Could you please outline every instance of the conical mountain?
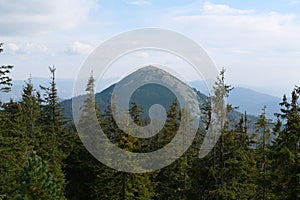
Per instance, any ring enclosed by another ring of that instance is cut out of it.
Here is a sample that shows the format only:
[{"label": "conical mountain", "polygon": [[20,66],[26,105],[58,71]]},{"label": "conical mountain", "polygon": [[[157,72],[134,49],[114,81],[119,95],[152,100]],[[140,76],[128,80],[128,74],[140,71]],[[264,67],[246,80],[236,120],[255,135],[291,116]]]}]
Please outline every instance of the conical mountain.
[{"label": "conical mountain", "polygon": [[[169,89],[161,84],[157,83],[157,80],[162,80],[165,82],[171,83],[172,87],[181,92],[185,92],[187,96],[193,96],[188,93],[192,91],[197,93],[200,102],[203,102],[207,97],[194,89],[176,77],[165,71],[161,69],[154,66],[147,66],[139,69],[125,77],[117,83],[112,85],[104,90],[100,92],[95,94],[96,101],[102,113],[110,104],[113,92],[117,84],[119,88],[137,85],[132,83],[145,83],[150,82],[139,87],[133,92],[129,102],[131,103],[134,102],[140,105],[143,109],[144,113],[144,117],[148,117],[148,112],[151,106],[155,104],[158,104],[165,107],[167,111],[173,101],[176,99],[176,95]],[[65,115],[71,118],[72,116],[72,105],[71,99],[61,102],[62,107],[65,109]],[[81,97],[76,97],[72,99],[75,100]]]},{"label": "conical mountain", "polygon": [[[160,79],[173,84],[176,88],[182,92],[187,92],[186,96],[192,90],[197,93],[199,105],[201,108],[204,104],[204,102],[209,100],[209,98],[203,94],[182,81],[174,76],[163,70],[154,66],[148,66],[137,70],[125,77],[115,84],[112,85],[100,92],[95,94],[96,101],[101,112],[104,113],[105,109],[109,106],[111,101],[112,95],[117,84],[122,87],[126,87],[130,85],[134,82],[146,82],[150,80],[156,80]],[[152,84],[147,84],[140,87],[135,90],[130,98],[129,105],[134,102],[140,105],[144,111],[143,116],[144,118],[148,118],[148,113],[151,106],[155,104],[158,104],[162,106],[167,110],[168,110],[171,104],[176,98],[175,94],[170,90],[166,87],[155,83],[150,83]],[[64,110],[64,114],[72,120],[72,101],[78,101],[83,96],[79,96],[61,102],[61,106],[62,106]],[[255,131],[254,124],[258,118],[250,115],[248,118],[250,120],[249,127],[249,132]],[[242,114],[236,111],[234,111],[228,115],[231,120],[238,121]]]}]

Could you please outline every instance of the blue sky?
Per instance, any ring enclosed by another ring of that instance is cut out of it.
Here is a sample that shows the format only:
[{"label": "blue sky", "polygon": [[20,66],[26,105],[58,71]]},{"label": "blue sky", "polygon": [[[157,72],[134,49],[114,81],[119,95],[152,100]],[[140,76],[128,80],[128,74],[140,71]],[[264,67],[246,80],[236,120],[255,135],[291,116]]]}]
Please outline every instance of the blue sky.
[{"label": "blue sky", "polygon": [[[0,41],[5,43],[4,53],[0,55],[1,63],[16,65],[12,75],[14,79],[26,79],[30,75],[34,77],[48,77],[48,66],[53,65],[57,66],[57,77],[75,79],[83,62],[87,57],[89,53],[104,41],[117,34],[137,28],[150,27],[166,28],[183,33],[200,44],[206,51],[219,69],[225,67],[227,71],[227,81],[235,86],[242,85],[278,96],[290,91],[296,85],[300,84],[300,0],[259,1],[255,0],[242,1],[238,0],[216,1],[206,1],[176,0],[172,1],[162,0],[113,0],[109,1],[81,0],[54,0],[50,1],[28,0],[10,1],[0,0]],[[148,52],[140,52],[138,55],[146,59]],[[124,63],[134,64],[134,60],[127,59]],[[111,76],[119,76],[112,73]]]}]

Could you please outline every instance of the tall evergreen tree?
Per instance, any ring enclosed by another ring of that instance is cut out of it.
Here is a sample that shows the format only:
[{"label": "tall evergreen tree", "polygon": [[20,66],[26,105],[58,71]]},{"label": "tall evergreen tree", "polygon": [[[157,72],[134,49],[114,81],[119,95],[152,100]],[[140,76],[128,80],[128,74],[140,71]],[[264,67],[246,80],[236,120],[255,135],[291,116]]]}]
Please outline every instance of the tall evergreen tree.
[{"label": "tall evergreen tree", "polygon": [[[96,199],[119,199],[126,198],[126,173],[119,172],[106,166],[98,161],[97,162],[94,172],[96,175],[96,179],[93,183],[93,198]],[[120,131],[117,126],[114,120],[110,105],[105,110],[100,122],[102,129],[111,142],[117,145],[121,138]],[[109,156],[109,151],[108,154]]]},{"label": "tall evergreen tree", "polygon": [[[125,188],[125,195],[126,195],[124,199],[141,199],[139,200],[148,199],[152,199],[155,195],[155,190],[156,184],[152,180],[156,174],[152,173],[136,174],[131,173],[131,174],[126,173],[122,173],[124,179],[122,181],[124,184]],[[141,146],[138,138],[131,136],[127,134],[122,134],[123,138],[122,137],[120,142],[119,140],[119,146],[123,146],[123,149],[128,151],[135,152],[140,152],[142,146]],[[143,111],[139,104],[133,102],[130,109],[129,108],[129,113],[134,123],[139,126],[143,126],[143,121],[141,115]]]},{"label": "tall evergreen tree", "polygon": [[256,162],[257,172],[256,179],[258,188],[257,190],[256,199],[262,199],[264,200],[269,199],[273,199],[276,197],[272,194],[271,189],[271,179],[272,173],[271,175],[270,165],[272,161],[270,157],[270,154],[273,136],[271,130],[272,120],[266,118],[266,107],[264,107],[260,116],[259,115],[259,119],[255,124],[257,129],[256,140],[257,145],[255,149],[256,155]]},{"label": "tall evergreen tree", "polygon": [[251,140],[247,133],[247,118],[245,114],[237,124],[227,116],[233,111],[232,105],[225,105],[225,100],[232,88],[225,84],[225,72],[223,69],[214,86],[214,93],[211,99],[213,103],[210,111],[208,108],[208,113],[213,112],[215,113],[214,118],[206,118],[210,120],[218,120],[215,122],[211,121],[207,121],[207,123],[217,127],[217,130],[220,130],[222,134],[212,151],[204,158],[195,162],[192,169],[193,175],[192,181],[193,185],[193,198],[200,199],[252,199],[255,191],[255,183],[253,177],[255,167],[252,149],[250,148],[251,144]]},{"label": "tall evergreen tree", "polygon": [[[71,199],[115,199],[119,197],[119,192],[116,192],[120,187],[117,181],[114,182],[115,171],[107,167],[101,163],[97,160],[90,154],[82,143],[79,137],[77,135],[75,142],[76,146],[66,160],[67,164],[67,169],[66,167],[68,181],[70,180],[67,186],[67,197]],[[81,115],[79,121],[79,125],[84,131],[85,135],[81,135],[81,137],[93,137],[93,135],[86,135],[85,133],[92,133],[98,130],[98,124],[103,125],[103,121],[98,107],[95,100],[94,89],[95,80],[92,74],[88,80],[86,88],[87,95],[86,93],[84,104],[81,109]],[[94,121],[92,113],[96,112],[97,122]],[[100,144],[94,144],[97,145],[102,145]]]},{"label": "tall evergreen tree", "polygon": [[40,120],[42,116],[41,113],[41,103],[42,101],[39,93],[35,90],[31,81],[31,79],[29,79],[25,84],[22,94],[22,98],[20,102],[21,107],[22,111],[20,116],[21,118],[21,123],[23,128],[23,132],[26,133],[26,137],[28,141],[28,144],[34,146],[35,149],[41,153],[45,154],[43,147],[44,143],[46,142],[45,135],[46,134],[42,134],[41,120]]},{"label": "tall evergreen tree", "polygon": [[[156,185],[153,181],[155,174],[150,173],[140,174],[134,174],[123,172],[118,172],[114,170],[107,167],[102,166],[98,170],[98,178],[96,186],[99,190],[95,192],[99,199],[152,199],[155,195],[155,189]],[[123,132],[119,129],[116,123],[113,118],[110,106],[106,110],[103,118],[103,129],[108,138],[116,145],[121,148],[127,151],[134,152],[139,152],[141,147],[141,142],[140,144],[139,139]],[[138,104],[133,103],[129,111],[134,123],[140,126],[144,125],[141,116],[142,110]]]},{"label": "tall evergreen tree", "polygon": [[[156,193],[157,191],[157,199],[188,199],[188,192],[191,186],[190,179],[190,173],[188,173],[192,163],[190,159],[197,156],[195,149],[190,148],[179,158],[167,167],[160,169],[158,174],[156,178],[157,184]],[[185,110],[180,108],[177,100],[174,100],[169,109],[167,113],[167,119],[164,127],[161,134],[159,135],[157,143],[163,146],[170,142],[176,134],[188,134],[189,118],[188,114]],[[182,119],[188,120],[183,123],[186,123],[186,133],[178,133],[178,129]]]},{"label": "tall evergreen tree", "polygon": [[65,180],[65,176],[63,172],[63,168],[64,166],[63,161],[67,156],[70,150],[70,143],[73,139],[72,135],[68,134],[65,126],[67,122],[65,118],[62,114],[62,108],[60,107],[58,94],[56,86],[56,82],[55,75],[56,68],[54,66],[49,68],[51,76],[50,79],[50,86],[48,87],[40,86],[45,92],[44,96],[44,100],[42,108],[42,125],[44,134],[46,134],[46,141],[44,147],[46,149],[47,155],[41,155],[43,159],[47,160],[48,162],[54,178],[57,181],[57,185],[64,190],[66,184]]},{"label": "tall evergreen tree", "polygon": [[[10,91],[12,84],[11,82],[12,80],[9,75],[9,74],[11,71],[13,67],[12,65],[4,65],[0,66],[0,91],[2,92],[6,92]],[[0,43],[0,53],[3,51],[3,47],[2,49],[3,43]]]},{"label": "tall evergreen tree", "polygon": [[[211,115],[214,115],[215,119],[211,117],[211,121],[208,123],[217,128],[214,129],[221,132],[221,134],[218,141],[212,150],[212,162],[209,171],[211,173],[215,187],[215,191],[220,191],[223,187],[223,181],[224,181],[222,173],[220,173],[220,177],[216,177],[216,172],[221,171],[224,166],[224,158],[223,160],[224,154],[224,133],[226,132],[226,128],[224,128],[226,120],[226,111],[228,112],[230,110],[226,110],[226,100],[230,91],[232,90],[231,86],[226,85],[225,80],[225,69],[222,69],[213,88],[213,94],[211,97],[212,106],[210,111]],[[217,133],[211,133],[214,134],[219,134]]]},{"label": "tall evergreen tree", "polygon": [[272,166],[273,189],[273,193],[275,194],[277,199],[300,199],[300,146],[300,111],[299,102],[300,88],[296,86],[292,92],[292,98],[290,103],[284,94],[283,101],[279,104],[282,106],[281,113],[277,114],[283,121],[283,125],[282,129],[279,133],[272,148],[272,155],[273,159]]},{"label": "tall evergreen tree", "polygon": [[[18,185],[17,181],[17,177],[22,167],[23,162],[25,158],[24,152],[26,152],[26,142],[21,139],[25,137],[21,130],[19,130],[20,110],[21,112],[20,106],[18,103],[11,101],[8,103],[3,104],[0,98],[0,107],[1,105],[0,114],[0,198],[9,199],[11,198],[11,194],[14,192]],[[14,66],[8,65],[2,65],[0,68],[0,92],[9,92],[12,85],[12,80],[9,75],[13,67]],[[2,45],[4,44],[0,43],[0,54],[3,50]]]},{"label": "tall evergreen tree", "polygon": [[32,146],[28,144],[28,139],[24,131],[22,122],[21,117],[21,106],[18,102],[11,102],[4,104],[0,112],[3,117],[0,120],[0,140],[1,144],[0,149],[0,194],[5,194],[7,199],[11,199],[14,192],[18,186],[18,176],[22,169],[23,164],[26,160],[32,150]]}]

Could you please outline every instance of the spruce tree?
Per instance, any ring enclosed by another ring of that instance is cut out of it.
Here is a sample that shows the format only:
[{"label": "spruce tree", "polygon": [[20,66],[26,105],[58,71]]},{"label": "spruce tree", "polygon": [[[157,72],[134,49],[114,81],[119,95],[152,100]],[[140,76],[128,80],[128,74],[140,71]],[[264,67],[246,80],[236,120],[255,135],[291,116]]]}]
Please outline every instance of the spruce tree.
[{"label": "spruce tree", "polygon": [[[121,181],[124,182],[126,199],[130,200],[131,199],[141,199],[139,200],[148,199],[152,199],[155,195],[155,190],[156,184],[151,180],[154,178],[155,174],[151,173],[145,173],[141,174],[135,173],[128,174],[123,172],[122,174],[125,179]],[[128,151],[135,152],[140,152],[142,149],[138,138],[131,136],[127,134],[122,134],[123,138],[119,142],[118,146],[123,146],[123,149]],[[138,103],[133,102],[130,109],[129,108],[129,113],[134,123],[139,126],[143,126],[143,121],[141,115],[143,112],[143,110]]]},{"label": "spruce tree", "polygon": [[[187,171],[189,167],[188,163],[189,164],[188,160],[191,156],[191,151],[190,148],[187,152],[171,164],[159,170],[159,172],[156,178],[157,184],[156,193],[157,191],[157,199],[187,199],[187,193],[189,189],[190,181],[189,173]],[[188,115],[188,113],[179,107],[178,101],[174,100],[169,109],[167,113],[167,119],[164,127],[161,133],[158,138],[158,144],[163,146],[170,142],[177,133],[180,123],[182,119],[182,113]],[[185,116],[186,120],[189,116]],[[189,134],[187,129],[187,133],[182,134]]]},{"label": "spruce tree", "polygon": [[266,118],[266,107],[264,107],[260,116],[259,115],[259,119],[255,124],[257,129],[256,140],[256,145],[255,152],[257,172],[256,176],[257,186],[258,186],[257,190],[256,199],[262,199],[264,200],[269,199],[273,199],[276,197],[272,194],[271,189],[271,178],[272,174],[271,173],[270,166],[272,161],[270,157],[271,146],[273,141],[272,140],[274,137],[271,130],[272,120]]},{"label": "spruce tree", "polygon": [[0,194],[5,194],[8,199],[12,198],[12,195],[18,186],[18,176],[22,169],[23,164],[26,160],[32,150],[32,146],[28,145],[28,139],[25,132],[23,130],[21,118],[21,105],[16,102],[10,102],[3,105],[0,112],[1,117],[0,122],[0,140],[1,144],[0,151]]},{"label": "spruce tree", "polygon": [[[11,101],[7,103],[3,104],[0,98],[0,145],[0,198],[10,199],[18,184],[16,180],[18,175],[21,170],[23,162],[25,159],[26,146],[26,142],[21,139],[24,138],[24,135],[20,129],[20,113],[21,111],[20,106],[18,103]],[[5,92],[9,92],[12,85],[12,80],[9,75],[13,67],[14,66],[8,65],[2,65],[0,68],[0,93]],[[0,54],[3,50],[3,43],[0,43]]]},{"label": "spruce tree", "polygon": [[223,192],[223,187],[224,181],[222,172],[220,173],[224,166],[224,133],[227,131],[225,127],[226,119],[226,112],[232,111],[227,109],[226,110],[226,99],[229,93],[232,89],[230,85],[226,85],[225,80],[225,71],[226,70],[222,69],[214,85],[213,90],[213,94],[211,97],[211,101],[212,105],[211,110],[212,111],[208,112],[216,118],[210,118],[211,121],[207,123],[209,123],[211,127],[214,127],[214,131],[218,131],[221,133],[216,133],[212,132],[211,134],[221,134],[217,142],[213,148],[211,154],[211,160],[212,162],[208,170],[211,181],[215,187],[208,190],[209,191],[216,191],[208,193],[209,198],[216,198],[218,193]]},{"label": "spruce tree", "polygon": [[300,111],[299,102],[300,88],[296,86],[292,92],[292,98],[290,103],[284,94],[283,100],[280,104],[282,107],[281,112],[276,115],[281,118],[283,122],[283,126],[281,131],[276,139],[272,148],[272,174],[273,182],[272,186],[273,192],[277,199],[300,199],[300,146]]},{"label": "spruce tree", "polygon": [[[67,186],[67,197],[71,199],[116,199],[116,196],[119,197],[114,188],[119,187],[119,184],[112,184],[110,179],[114,180],[113,176],[115,171],[107,167],[94,158],[88,151],[83,144],[78,136],[75,139],[75,146],[66,161],[67,163],[66,171],[68,180],[70,180]],[[94,88],[95,80],[92,73],[88,80],[86,88],[86,93],[84,102],[81,108],[81,113],[80,118],[78,124],[83,132],[81,136],[83,139],[87,139],[94,136],[86,133],[93,133],[99,129],[98,125],[103,126],[103,121],[98,107],[95,100]],[[96,112],[97,122],[94,121],[92,113]],[[93,141],[93,138],[89,139]],[[100,144],[94,144],[97,145],[102,145]]]},{"label": "spruce tree", "polygon": [[[125,172],[119,172],[97,161],[94,171],[96,178],[93,183],[93,190],[92,194],[94,199],[121,199],[126,197],[126,176]],[[105,110],[100,122],[102,129],[110,141],[116,145],[121,138],[120,131],[117,126],[113,118],[111,108],[109,105]],[[109,156],[109,151],[108,154]]]},{"label": "spruce tree", "polygon": [[42,115],[41,114],[41,101],[42,101],[39,93],[35,90],[31,81],[31,79],[29,79],[26,83],[25,81],[25,86],[23,87],[22,96],[20,103],[22,111],[20,116],[23,130],[24,133],[26,133],[26,137],[28,141],[28,144],[34,146],[35,150],[42,154],[43,156],[45,153],[43,147],[43,146],[46,141],[45,134],[42,134],[41,119]]},{"label": "spruce tree", "polygon": [[[101,166],[98,170],[98,178],[96,182],[95,193],[97,195],[97,199],[152,199],[155,195],[155,190],[156,184],[153,180],[155,173],[136,174],[116,171],[105,166]],[[134,152],[139,152],[141,147],[139,139],[121,131],[118,127],[112,115],[111,108],[112,107],[108,106],[103,117],[102,127],[105,133],[112,143],[121,148],[127,151]],[[128,113],[131,115],[133,122],[140,126],[144,125],[141,117],[142,111],[141,107],[137,103],[133,103]]]},{"label": "spruce tree", "polygon": [[191,171],[193,172],[192,181],[193,188],[192,191],[192,198],[199,199],[253,199],[256,186],[253,177],[255,170],[255,163],[252,155],[253,151],[251,148],[252,142],[247,133],[248,129],[247,127],[248,120],[246,115],[242,117],[238,123],[230,119],[229,115],[233,112],[234,108],[229,104],[225,105],[225,100],[232,88],[225,84],[225,72],[223,69],[214,86],[214,93],[210,99],[213,103],[211,109],[208,105],[206,111],[209,114],[213,112],[215,113],[214,118],[207,117],[206,124],[215,126],[213,130],[218,130],[222,133],[218,141],[210,153],[202,159],[194,162]]},{"label": "spruce tree", "polygon": [[[12,84],[11,82],[12,80],[9,75],[9,74],[11,71],[13,67],[12,65],[3,65],[1,66],[0,67],[0,92],[9,92],[11,88]],[[3,50],[2,45],[3,47],[3,43],[0,43],[0,55]]]},{"label": "spruce tree", "polygon": [[23,168],[23,170],[19,178],[20,184],[15,197],[16,199],[37,200],[59,200],[63,198],[63,192],[59,186],[58,187],[55,180],[54,180],[49,168],[48,164],[44,161],[37,155],[35,153],[29,157]]},{"label": "spruce tree", "polygon": [[48,87],[40,86],[45,91],[44,96],[42,107],[42,121],[41,119],[42,129],[43,132],[46,136],[46,140],[44,144],[44,148],[48,154],[44,155],[41,155],[43,159],[47,160],[54,178],[58,186],[63,190],[64,190],[66,183],[65,176],[63,172],[64,163],[63,162],[66,157],[70,151],[70,144],[73,140],[73,136],[68,133],[65,126],[67,122],[65,118],[62,114],[62,108],[60,107],[58,93],[56,86],[56,82],[55,75],[56,68],[54,67],[49,67],[50,73],[50,86]]}]

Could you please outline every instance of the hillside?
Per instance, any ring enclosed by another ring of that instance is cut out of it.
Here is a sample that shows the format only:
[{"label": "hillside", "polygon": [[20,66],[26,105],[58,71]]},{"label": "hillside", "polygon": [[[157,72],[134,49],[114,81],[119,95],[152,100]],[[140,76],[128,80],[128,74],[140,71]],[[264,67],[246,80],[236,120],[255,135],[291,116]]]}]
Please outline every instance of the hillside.
[{"label": "hillside", "polygon": [[[144,112],[142,117],[147,118],[148,116],[148,112],[150,107],[155,104],[160,104],[168,110],[171,104],[176,98],[174,94],[167,88],[163,86],[156,84],[146,84],[135,91],[131,97],[130,103],[134,102],[139,104],[142,108]],[[95,98],[99,108],[103,115],[105,110],[110,104],[111,98],[116,84],[113,84],[104,90],[100,92],[95,94]],[[160,73],[166,73],[161,70],[160,72],[153,74],[151,71],[139,70],[129,75],[120,81],[119,84],[126,85],[132,80],[136,81],[137,77],[141,77],[145,78],[148,76],[154,76],[155,74],[159,76]],[[80,99],[84,97],[79,96],[74,98],[62,101],[61,104],[64,110],[64,114],[70,118],[72,118],[72,101],[80,101]],[[207,101],[208,97],[199,91],[184,83],[179,80],[175,77],[169,74],[170,81],[176,81],[193,90],[197,93],[198,97],[198,101],[200,102],[200,107],[204,105],[205,101]],[[235,121],[239,120],[242,114],[242,113],[235,111],[230,114],[229,118]],[[248,117],[250,121],[250,129],[255,130],[253,125],[257,118],[257,117],[250,115]]]},{"label": "hillside", "polygon": [[270,95],[261,93],[250,89],[240,87],[236,87],[231,91],[230,95],[227,100],[227,101],[235,106],[238,106],[240,111],[242,112],[247,111],[248,114],[257,116],[261,114],[262,110],[262,109],[265,105],[267,107],[266,112],[266,116],[271,119],[275,119],[274,113],[279,112],[280,108],[279,104],[281,101],[281,99]]},{"label": "hillside", "polygon": [[[21,97],[22,95],[22,91],[23,87],[28,80],[14,80],[12,83],[13,85],[10,92],[8,93],[0,93],[0,98],[2,102],[7,102],[11,99],[18,101]],[[58,79],[60,78],[56,79],[56,84],[58,91],[59,97],[61,100],[70,99],[72,96],[74,80],[72,79]],[[49,78],[34,77],[30,79],[36,90],[40,91],[40,86],[48,86],[49,84]],[[116,78],[106,78],[108,79],[103,79],[101,82],[101,87],[98,88],[101,90],[103,90],[109,86],[117,80]]]},{"label": "hillside", "polygon": [[[267,117],[271,119],[275,119],[274,113],[279,112],[279,102],[281,102],[280,98],[253,90],[248,88],[240,87],[235,87],[230,93],[227,102],[240,108],[238,110],[242,113],[246,111],[250,115],[258,116],[261,112],[261,109],[265,106],[267,107],[266,112]],[[141,87],[137,90],[132,98],[132,101],[141,102],[145,102],[144,109],[147,113],[147,108],[152,105],[154,105],[150,103],[159,102],[158,98],[165,94],[165,99],[161,99],[160,102],[164,106],[169,106],[169,102],[174,98],[166,89],[157,85],[152,84]],[[67,107],[65,112],[70,118],[71,114],[71,108],[68,102],[71,99],[72,95],[74,80],[70,79],[58,79],[56,80],[59,96],[62,101],[63,107]],[[103,111],[107,106],[115,85],[117,78],[109,79],[102,80],[98,88],[102,92],[96,93],[96,98],[100,108]],[[1,93],[0,96],[2,102],[7,102],[11,99],[18,100],[21,98],[22,89],[24,85],[25,80],[14,80],[11,92],[7,93]],[[201,99],[206,98],[208,92],[203,81],[194,81],[188,83],[190,87],[195,88],[198,92],[198,94]],[[46,78],[32,78],[32,82],[35,88],[38,90],[40,85],[47,86],[50,80]],[[152,91],[158,91],[155,95]]]},{"label": "hillside", "polygon": [[[247,88],[243,87],[239,87],[237,86],[231,91],[227,100],[227,102],[231,104],[236,107],[239,107],[239,111],[242,112],[246,112],[251,115],[259,116],[262,112],[262,108],[265,106],[267,107],[266,112],[266,116],[271,119],[275,119],[274,113],[279,112],[280,109],[279,104],[281,102],[281,98],[276,97],[268,94],[263,93]],[[204,91],[204,94],[208,94],[208,92],[204,82],[202,81],[192,81],[194,82],[190,82],[190,85],[198,90],[203,91]]]}]

